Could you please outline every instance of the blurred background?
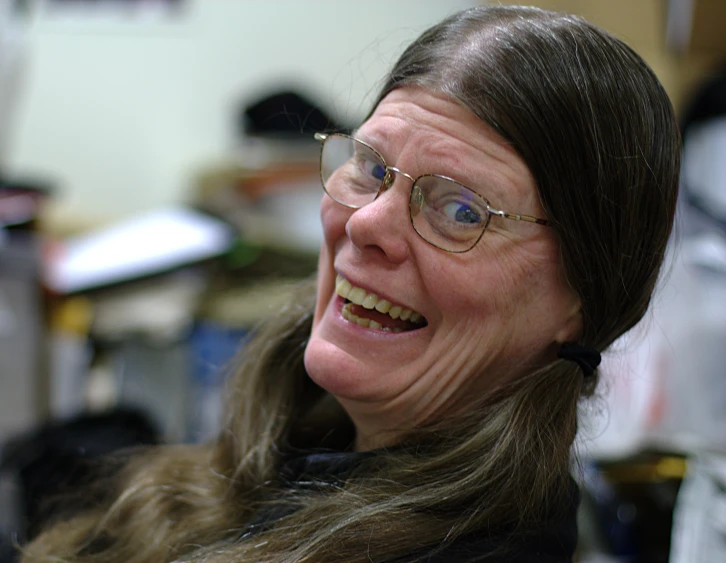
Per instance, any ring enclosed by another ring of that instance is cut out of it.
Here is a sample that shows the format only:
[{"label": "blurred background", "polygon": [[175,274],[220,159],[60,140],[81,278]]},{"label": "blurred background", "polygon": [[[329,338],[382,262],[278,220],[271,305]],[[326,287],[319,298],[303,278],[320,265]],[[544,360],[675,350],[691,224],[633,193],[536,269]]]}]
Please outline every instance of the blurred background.
[{"label": "blurred background", "polygon": [[[72,490],[86,479],[85,462],[119,448],[141,444],[195,442],[211,439],[219,428],[221,397],[230,363],[258,322],[287,300],[296,284],[313,274],[321,236],[317,209],[321,196],[313,131],[354,128],[366,116],[385,72],[407,44],[424,29],[455,11],[483,3],[477,0],[303,0],[2,0],[0,7],[0,563],[13,562],[13,544],[31,538],[48,515],[41,500],[61,491]],[[668,266],[651,314],[605,356],[602,397],[583,406],[579,465],[573,470],[583,487],[579,561],[709,563],[726,560],[726,140],[725,2],[718,0],[530,0],[532,5],[581,15],[624,39],[651,64],[673,99],[684,134],[684,168],[678,228]]]}]

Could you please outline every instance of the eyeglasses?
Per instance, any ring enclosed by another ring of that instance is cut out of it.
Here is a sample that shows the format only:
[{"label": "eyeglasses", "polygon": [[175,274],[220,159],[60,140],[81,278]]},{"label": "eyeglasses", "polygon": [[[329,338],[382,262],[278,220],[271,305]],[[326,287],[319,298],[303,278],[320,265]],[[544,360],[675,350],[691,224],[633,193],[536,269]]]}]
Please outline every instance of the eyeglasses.
[{"label": "eyeglasses", "polygon": [[395,167],[388,166],[381,155],[365,142],[346,135],[315,133],[315,139],[322,142],[320,161],[321,178],[324,190],[337,203],[352,209],[359,209],[371,202],[393,185],[396,172],[412,181],[409,205],[411,222],[414,229],[424,240],[435,247],[448,252],[461,253],[472,249],[480,240],[488,225],[492,215],[507,219],[545,225],[549,224],[547,220],[525,215],[515,214],[493,208],[488,201],[476,192],[450,178],[435,174],[426,174],[415,178]]}]

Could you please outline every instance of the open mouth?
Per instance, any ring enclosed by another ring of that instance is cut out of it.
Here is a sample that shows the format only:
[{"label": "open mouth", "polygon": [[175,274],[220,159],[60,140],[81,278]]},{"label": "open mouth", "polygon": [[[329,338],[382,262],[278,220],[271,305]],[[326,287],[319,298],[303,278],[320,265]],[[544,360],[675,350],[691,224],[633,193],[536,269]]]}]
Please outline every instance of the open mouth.
[{"label": "open mouth", "polygon": [[390,302],[351,284],[339,274],[336,279],[336,293],[346,301],[341,312],[344,319],[370,329],[396,333],[410,331],[425,327],[427,323],[426,319],[418,312]]}]

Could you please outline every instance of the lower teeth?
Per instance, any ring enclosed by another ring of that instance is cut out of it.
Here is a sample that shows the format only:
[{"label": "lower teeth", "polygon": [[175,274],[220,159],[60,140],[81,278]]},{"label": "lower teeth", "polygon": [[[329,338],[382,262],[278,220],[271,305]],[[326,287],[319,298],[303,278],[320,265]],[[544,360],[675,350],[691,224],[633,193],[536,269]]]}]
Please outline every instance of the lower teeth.
[{"label": "lower teeth", "polygon": [[375,321],[357,316],[350,312],[350,304],[346,304],[342,309],[341,314],[345,320],[357,324],[362,327],[388,332],[399,333],[404,331],[399,328],[391,328],[382,326],[381,324]]}]

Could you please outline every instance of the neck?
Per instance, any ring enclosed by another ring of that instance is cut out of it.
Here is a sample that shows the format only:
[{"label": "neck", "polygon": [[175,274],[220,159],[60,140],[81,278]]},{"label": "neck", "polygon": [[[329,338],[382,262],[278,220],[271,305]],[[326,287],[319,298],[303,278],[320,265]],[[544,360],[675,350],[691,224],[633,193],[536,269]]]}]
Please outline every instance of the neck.
[{"label": "neck", "polygon": [[397,444],[401,438],[411,427],[411,423],[416,421],[414,417],[401,416],[400,409],[396,409],[397,416],[388,416],[385,411],[369,403],[362,404],[355,401],[338,400],[345,410],[355,426],[356,435],[354,449],[359,452],[393,446]]},{"label": "neck", "polygon": [[390,431],[388,431],[370,434],[359,429],[357,424],[356,427],[356,437],[354,445],[354,451],[360,452],[383,448],[395,445],[398,441],[400,434]]}]

